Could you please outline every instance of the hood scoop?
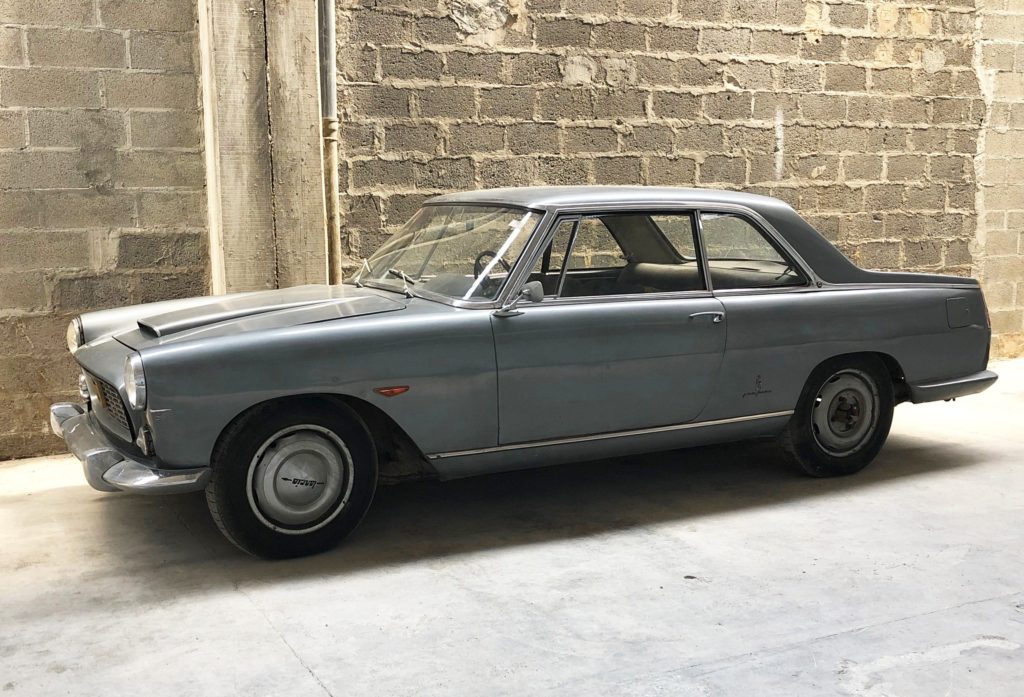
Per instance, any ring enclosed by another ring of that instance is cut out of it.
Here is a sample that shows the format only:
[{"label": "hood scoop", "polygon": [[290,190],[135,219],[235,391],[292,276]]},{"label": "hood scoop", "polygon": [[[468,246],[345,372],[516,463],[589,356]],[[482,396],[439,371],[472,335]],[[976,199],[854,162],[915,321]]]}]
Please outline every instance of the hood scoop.
[{"label": "hood scoop", "polygon": [[142,333],[151,337],[163,337],[224,322],[264,315],[271,313],[321,305],[338,307],[333,316],[348,316],[401,308],[403,304],[379,296],[353,293],[351,289],[334,286],[302,286],[293,288],[220,297],[199,305],[139,319],[137,323]]}]

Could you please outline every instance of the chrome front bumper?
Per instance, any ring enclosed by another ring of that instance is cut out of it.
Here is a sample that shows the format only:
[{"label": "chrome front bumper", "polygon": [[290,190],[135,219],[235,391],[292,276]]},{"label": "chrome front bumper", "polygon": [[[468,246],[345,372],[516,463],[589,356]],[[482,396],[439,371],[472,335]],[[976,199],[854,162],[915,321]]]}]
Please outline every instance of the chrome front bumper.
[{"label": "chrome front bumper", "polygon": [[50,406],[50,426],[55,435],[62,437],[70,450],[82,463],[86,480],[95,489],[108,492],[125,491],[149,494],[178,493],[203,490],[209,480],[211,472],[209,467],[185,469],[157,469],[129,458],[122,454],[93,423],[91,415],[79,404],[69,403],[57,403]]}]

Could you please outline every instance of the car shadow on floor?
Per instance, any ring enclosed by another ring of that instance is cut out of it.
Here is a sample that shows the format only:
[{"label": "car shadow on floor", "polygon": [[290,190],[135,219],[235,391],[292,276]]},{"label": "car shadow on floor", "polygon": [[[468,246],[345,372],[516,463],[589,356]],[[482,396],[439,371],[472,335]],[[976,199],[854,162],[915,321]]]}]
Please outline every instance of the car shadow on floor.
[{"label": "car shadow on floor", "polygon": [[[142,575],[159,586],[175,586],[166,570],[168,565],[213,563],[202,584],[233,583],[232,577],[271,582],[312,575],[340,575],[371,568],[515,546],[590,536],[821,497],[829,497],[910,477],[921,477],[978,463],[983,456],[972,449],[894,434],[874,464],[856,476],[833,479],[814,479],[798,474],[773,443],[740,443],[499,474],[447,482],[415,482],[381,488],[363,524],[337,549],[315,557],[281,562],[263,562],[240,553],[222,537],[209,516],[202,494],[154,498],[111,496],[99,500],[110,554],[122,554],[125,573]],[[170,587],[172,594],[198,590],[194,576],[186,588]],[[140,556],[160,558],[160,564],[141,561]]]}]

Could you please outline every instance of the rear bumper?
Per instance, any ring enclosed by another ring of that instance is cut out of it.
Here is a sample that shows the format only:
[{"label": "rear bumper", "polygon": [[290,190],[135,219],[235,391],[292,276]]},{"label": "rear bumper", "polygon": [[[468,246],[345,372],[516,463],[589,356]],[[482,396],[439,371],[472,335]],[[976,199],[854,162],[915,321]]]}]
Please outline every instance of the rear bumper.
[{"label": "rear bumper", "polygon": [[952,399],[981,392],[991,386],[998,378],[996,373],[987,370],[958,378],[939,381],[912,383],[908,385],[911,403],[918,403]]},{"label": "rear bumper", "polygon": [[211,472],[209,467],[182,469],[158,469],[144,463],[136,461],[119,451],[100,429],[94,425],[91,414],[78,404],[68,403],[58,403],[50,406],[50,424],[53,432],[64,439],[69,450],[81,461],[86,479],[93,488],[105,492],[127,491],[148,494],[180,493],[204,489],[209,480]]}]

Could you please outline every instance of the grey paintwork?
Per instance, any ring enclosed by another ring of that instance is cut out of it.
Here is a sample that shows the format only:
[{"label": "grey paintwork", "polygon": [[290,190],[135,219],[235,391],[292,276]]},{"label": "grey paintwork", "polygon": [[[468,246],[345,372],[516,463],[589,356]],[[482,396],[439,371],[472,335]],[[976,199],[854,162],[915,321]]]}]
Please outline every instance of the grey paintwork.
[{"label": "grey paintwork", "polygon": [[[995,378],[985,371],[990,335],[981,290],[974,280],[942,276],[870,272],[857,268],[785,204],[772,198],[731,192],[633,187],[543,187],[468,192],[437,197],[427,203],[490,203],[518,206],[543,212],[543,219],[495,303],[441,301],[352,286],[318,286],[171,301],[86,314],[81,318],[87,343],[75,355],[85,370],[123,390],[123,362],[132,350],[142,355],[148,390],[148,410],[130,413],[135,429],[148,422],[157,454],[148,459],[133,445],[116,436],[117,426],[100,410],[93,412],[107,440],[126,457],[158,469],[192,468],[206,466],[218,437],[233,419],[256,404],[293,395],[332,394],[372,404],[395,421],[443,477],[778,433],[785,424],[808,374],[821,362],[840,353],[873,352],[886,356],[907,398],[920,402],[981,391]],[[739,211],[756,222],[791,255],[811,281],[806,287],[751,291],[696,292],[523,302],[511,316],[494,312],[518,292],[560,214],[651,209]],[[374,387],[409,385],[409,392],[389,399],[374,392]]]},{"label": "grey paintwork", "polygon": [[520,317],[492,317],[499,399],[499,444],[505,444],[631,430],[657,425],[687,423],[697,418],[712,397],[726,344],[726,322],[712,323],[712,315],[689,315],[722,311],[722,302],[712,297],[674,298],[654,302],[556,303],[525,307]]}]

